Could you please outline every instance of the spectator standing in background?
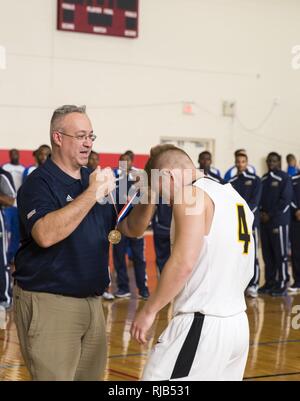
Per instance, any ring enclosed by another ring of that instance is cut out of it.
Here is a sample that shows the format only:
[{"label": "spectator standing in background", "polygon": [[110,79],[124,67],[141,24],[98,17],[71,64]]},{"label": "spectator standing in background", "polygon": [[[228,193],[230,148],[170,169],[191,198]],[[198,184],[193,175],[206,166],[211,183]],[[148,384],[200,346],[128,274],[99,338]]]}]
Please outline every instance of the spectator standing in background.
[{"label": "spectator standing in background", "polygon": [[220,183],[223,183],[220,172],[219,170],[211,166],[212,162],[212,156],[210,152],[208,151],[204,151],[199,154],[198,161],[199,165],[199,169],[203,170],[205,175],[206,176]]},{"label": "spectator standing in background", "polygon": [[137,168],[133,166],[135,155],[133,151],[129,150],[127,150],[124,154],[124,156],[129,156],[130,162],[130,170],[138,170]]},{"label": "spectator standing in background", "polygon": [[254,275],[246,290],[246,295],[253,298],[257,297],[258,285],[259,285],[260,271],[258,255],[258,247],[259,215],[259,208],[262,190],[261,181],[259,177],[254,174],[249,173],[247,169],[248,161],[247,155],[239,153],[236,159],[236,167],[238,171],[236,176],[229,180],[229,182],[233,187],[243,198],[247,203],[254,216],[252,231],[254,240],[255,257],[254,264]]},{"label": "spectator standing in background", "polygon": [[[127,157],[128,168],[129,174],[129,179],[133,181],[134,181],[133,173],[137,171],[139,171],[140,170],[133,165],[135,157],[135,155],[133,151],[131,150],[127,150],[127,151],[123,153],[123,157]],[[127,241],[126,252],[129,261],[129,265],[133,265],[133,255],[132,250],[130,246],[129,241]],[[123,174],[121,170],[118,168],[114,170],[114,171],[116,175],[120,174],[121,175]]]},{"label": "spectator standing in background", "polygon": [[51,156],[51,147],[47,145],[41,145],[37,150],[33,152],[33,155],[35,159],[35,165],[30,166],[25,169],[23,175],[23,183],[27,177],[37,168],[45,163],[47,159]]},{"label": "spectator standing in background", "polygon": [[[126,254],[126,250],[129,244],[132,254],[132,258],[136,282],[139,292],[139,297],[146,300],[149,296],[149,291],[147,286],[146,263],[144,252],[144,240],[143,236],[136,238],[130,238],[123,235],[122,236],[121,242],[113,246],[113,253],[114,267],[116,272],[118,289],[115,295],[118,298],[127,298],[131,296],[129,284],[129,278],[127,273]],[[120,158],[120,162],[126,162],[126,167],[125,165],[115,171],[117,180],[116,201],[116,205],[118,212],[120,212],[128,200],[128,195],[131,188],[136,183],[136,178],[131,174],[132,160],[128,154],[123,154]],[[121,193],[126,183],[127,193]]]},{"label": "spectator standing in background", "polygon": [[25,168],[19,161],[20,157],[19,150],[15,149],[11,149],[9,152],[9,156],[10,162],[3,165],[2,168],[11,174],[14,184],[16,192],[18,190],[22,184],[22,179]]},{"label": "spectator standing in background", "polygon": [[[4,216],[5,222],[8,238],[8,247],[7,258],[9,264],[13,264],[15,255],[19,247],[20,240],[19,229],[19,224],[17,206],[16,201],[13,205],[4,209]],[[3,165],[2,168],[11,174],[16,192],[17,192],[22,184],[22,179],[25,168],[19,161],[20,157],[19,150],[15,149],[10,149],[9,154],[10,162]]]},{"label": "spectator standing in background", "polygon": [[287,283],[289,282],[288,265],[288,250],[289,236],[290,214],[290,206],[292,201],[293,191],[291,180],[287,173],[283,172],[280,168],[281,162],[281,158],[279,154],[275,152],[271,152],[267,158],[268,173],[262,177],[262,193],[260,209],[262,250],[265,267],[265,284],[257,291],[262,294],[269,294],[273,296],[284,296],[287,292]]},{"label": "spectator standing in background", "polygon": [[[237,167],[235,166],[233,166],[225,173],[224,180],[227,182],[237,174]],[[245,149],[239,149],[235,151],[234,156],[235,161],[237,159],[235,158],[239,155],[237,154],[242,154],[247,155],[247,153]],[[248,172],[253,173],[251,174],[256,174],[256,170],[254,166],[248,164],[247,167]]]},{"label": "spectator standing in background", "polygon": [[6,171],[0,167],[0,309],[6,309],[10,307],[12,298],[11,280],[11,276],[10,267],[8,263],[7,256],[7,234],[4,222],[3,207],[13,205],[15,200],[16,195],[12,178],[10,174]]},{"label": "spectator standing in background", "polygon": [[91,151],[88,161],[88,163],[87,167],[93,171],[99,166],[99,154],[97,152],[93,151]]},{"label": "spectator standing in background", "polygon": [[171,205],[163,203],[162,198],[160,198],[154,215],[152,220],[153,236],[156,258],[156,264],[160,273],[161,273],[165,264],[169,258],[171,253],[170,234],[171,225],[172,217],[172,209]]},{"label": "spectator standing in background", "polygon": [[288,154],[286,157],[286,159],[288,166],[287,172],[290,177],[297,175],[299,173],[299,169],[297,166],[297,162],[296,157],[292,154]]},{"label": "spectator standing in background", "polygon": [[290,232],[291,248],[292,260],[292,264],[294,283],[288,288],[288,292],[293,293],[300,292],[300,174],[292,177],[293,193],[293,199],[291,205],[292,216],[291,223]]}]

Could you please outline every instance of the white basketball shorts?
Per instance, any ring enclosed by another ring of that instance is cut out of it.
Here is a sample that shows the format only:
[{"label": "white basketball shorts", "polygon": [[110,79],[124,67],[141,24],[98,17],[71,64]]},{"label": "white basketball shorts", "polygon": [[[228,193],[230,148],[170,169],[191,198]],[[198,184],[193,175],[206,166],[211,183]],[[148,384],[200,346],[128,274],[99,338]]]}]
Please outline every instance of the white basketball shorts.
[{"label": "white basketball shorts", "polygon": [[142,380],[151,381],[185,380],[190,381],[242,381],[247,360],[249,345],[249,328],[247,314],[244,312],[237,315],[228,317],[205,316],[200,313],[189,313],[176,315],[171,321],[166,329],[159,338],[157,343],[152,350],[148,361],[145,367]]}]

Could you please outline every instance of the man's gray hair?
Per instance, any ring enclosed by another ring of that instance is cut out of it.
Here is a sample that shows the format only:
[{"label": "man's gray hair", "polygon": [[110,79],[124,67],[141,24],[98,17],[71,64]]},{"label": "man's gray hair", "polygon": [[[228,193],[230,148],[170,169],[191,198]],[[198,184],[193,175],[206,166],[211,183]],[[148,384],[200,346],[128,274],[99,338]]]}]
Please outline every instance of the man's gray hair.
[{"label": "man's gray hair", "polygon": [[59,128],[58,125],[63,118],[67,115],[71,113],[77,113],[86,114],[86,106],[67,105],[63,105],[55,110],[52,116],[50,126],[51,133]]}]

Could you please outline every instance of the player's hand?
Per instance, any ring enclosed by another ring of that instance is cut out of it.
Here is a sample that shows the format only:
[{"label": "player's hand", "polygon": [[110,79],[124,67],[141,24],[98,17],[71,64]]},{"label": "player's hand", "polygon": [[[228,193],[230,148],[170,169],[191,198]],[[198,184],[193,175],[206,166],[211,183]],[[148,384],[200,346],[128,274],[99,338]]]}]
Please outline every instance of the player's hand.
[{"label": "player's hand", "polygon": [[297,221],[300,221],[300,209],[295,212],[295,216]]},{"label": "player's hand", "polygon": [[131,329],[131,336],[137,341],[141,344],[146,344],[148,341],[147,334],[149,330],[153,324],[154,321],[156,316],[156,313],[148,313],[144,307],[136,316],[132,324]]},{"label": "player's hand", "polygon": [[109,168],[101,169],[100,167],[96,167],[98,168],[90,175],[89,180],[89,189],[90,189],[94,192],[96,200],[99,202],[110,193],[114,190],[116,186],[115,181],[115,177],[111,169]]}]

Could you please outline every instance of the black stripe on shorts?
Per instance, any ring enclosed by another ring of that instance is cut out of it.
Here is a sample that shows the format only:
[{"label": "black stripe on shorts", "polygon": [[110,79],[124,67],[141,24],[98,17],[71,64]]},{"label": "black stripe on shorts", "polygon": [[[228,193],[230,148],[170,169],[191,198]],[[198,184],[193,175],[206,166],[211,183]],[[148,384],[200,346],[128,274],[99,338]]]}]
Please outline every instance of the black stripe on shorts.
[{"label": "black stripe on shorts", "polygon": [[204,320],[204,315],[198,312],[194,313],[194,319],[187,336],[177,358],[171,377],[171,379],[176,379],[186,377],[188,376],[192,366],[196,353],[201,334],[202,329]]}]

